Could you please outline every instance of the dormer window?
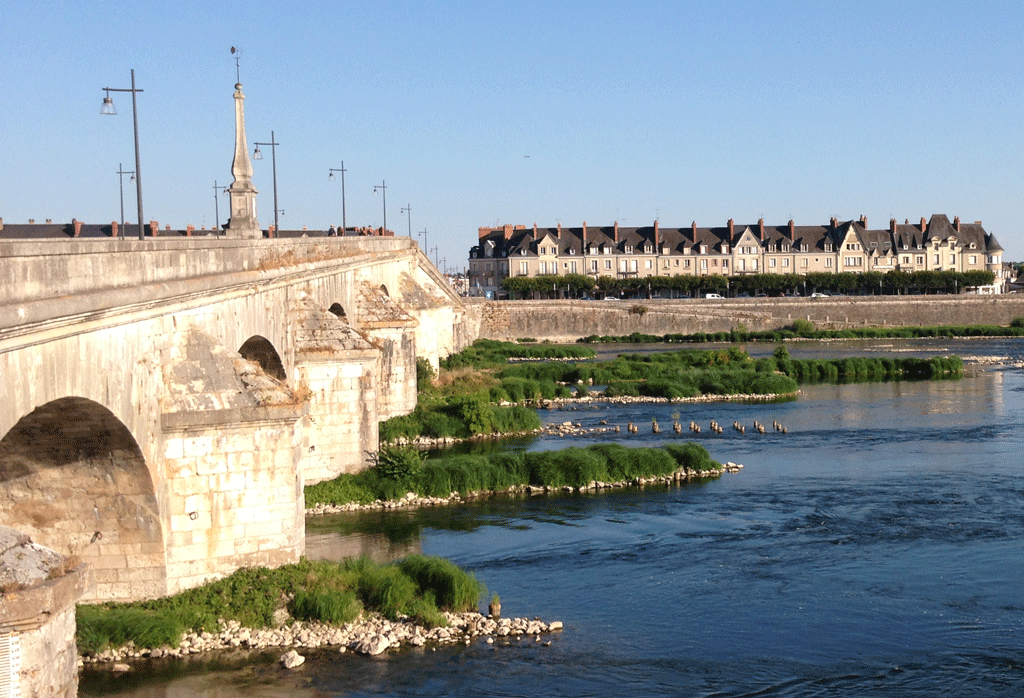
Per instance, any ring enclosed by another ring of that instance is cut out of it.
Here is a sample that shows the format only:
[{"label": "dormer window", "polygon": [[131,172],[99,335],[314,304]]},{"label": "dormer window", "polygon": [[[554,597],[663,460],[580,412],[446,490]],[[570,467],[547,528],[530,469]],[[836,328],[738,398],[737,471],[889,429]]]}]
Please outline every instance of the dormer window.
[{"label": "dormer window", "polygon": [[723,254],[728,254],[729,252],[729,245],[727,244],[722,244],[722,250],[721,250]]},{"label": "dormer window", "polygon": [[651,253],[653,248],[650,244],[648,244],[644,246],[644,251],[647,255]]},{"label": "dormer window", "polygon": [[575,254],[575,249],[573,248],[569,248],[568,253],[568,254],[573,255]]},{"label": "dormer window", "polygon": [[519,252],[521,256],[525,256],[527,254],[527,250],[525,248],[521,248],[519,251]]},{"label": "dormer window", "polygon": [[777,252],[776,251],[776,245],[774,244],[770,244],[766,247],[768,247],[767,251],[771,253]]},{"label": "dormer window", "polygon": [[782,244],[781,247],[781,252],[786,253],[784,252],[789,252],[789,248],[790,249],[788,244]]},{"label": "dormer window", "polygon": [[670,254],[669,249],[667,246],[662,248],[661,254],[666,255]]},{"label": "dormer window", "polygon": [[628,245],[624,245],[624,251],[627,255],[628,254],[632,253],[632,246]]},{"label": "dormer window", "polygon": [[801,244],[800,249],[801,252],[807,252],[808,250],[808,246],[805,244]]},{"label": "dormer window", "polygon": [[824,251],[828,252],[832,252],[833,251],[833,247],[831,243],[825,243],[824,246]]},{"label": "dormer window", "polygon": [[703,255],[708,253],[707,252],[707,246],[705,245],[700,245],[699,248],[699,253]]}]

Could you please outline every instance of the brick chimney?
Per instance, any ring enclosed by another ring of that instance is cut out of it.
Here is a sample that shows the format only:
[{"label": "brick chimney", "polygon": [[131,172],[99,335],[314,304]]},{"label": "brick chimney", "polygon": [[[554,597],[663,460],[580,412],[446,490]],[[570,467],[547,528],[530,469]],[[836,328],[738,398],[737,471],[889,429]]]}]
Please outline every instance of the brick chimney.
[{"label": "brick chimney", "polygon": [[537,226],[536,222],[534,222],[533,227],[533,238],[536,239],[537,235]]},{"label": "brick chimney", "polygon": [[838,224],[838,219],[834,216],[832,216],[830,220],[830,224],[833,229],[837,228]]},{"label": "brick chimney", "polygon": [[759,233],[761,241],[765,241],[765,228],[764,223],[763,218],[759,218],[758,223]]},{"label": "brick chimney", "polygon": [[587,237],[587,224],[584,220],[582,225],[581,242],[581,246],[582,252],[586,253]]},{"label": "brick chimney", "polygon": [[505,224],[503,227],[503,235],[504,239],[508,240],[512,237],[514,228],[512,224]]},{"label": "brick chimney", "polygon": [[151,235],[152,237],[156,237],[159,232],[159,226],[158,221],[152,220],[150,221]]},{"label": "brick chimney", "polygon": [[79,237],[81,232],[82,223],[73,218],[72,222],[73,230],[74,230],[73,235],[75,237]]},{"label": "brick chimney", "polygon": [[557,224],[557,231],[556,236],[558,241],[559,240],[560,242],[562,235],[562,227],[559,221]]},{"label": "brick chimney", "polygon": [[927,231],[927,224],[926,219],[922,216],[920,220],[920,224],[921,232],[924,233]]},{"label": "brick chimney", "polygon": [[112,221],[111,226],[111,237],[117,238],[119,234],[119,223],[116,221]]},{"label": "brick chimney", "polygon": [[186,237],[191,237],[194,230],[194,226],[190,224],[189,223],[186,227]]},{"label": "brick chimney", "polygon": [[794,222],[791,218],[788,222],[789,229],[791,242],[795,244],[795,227]]},{"label": "brick chimney", "polygon": [[654,232],[654,248],[656,254],[660,247],[659,243],[660,231],[659,225],[659,221],[656,219],[653,226]]},{"label": "brick chimney", "polygon": [[960,219],[957,215],[954,220],[954,226],[957,233],[961,233],[961,223]]},{"label": "brick chimney", "polygon": [[866,216],[862,214],[860,217],[860,222],[865,229],[867,229],[867,221]]},{"label": "brick chimney", "polygon": [[734,236],[734,221],[730,218],[728,221],[729,238],[730,244],[733,240]]},{"label": "brick chimney", "polygon": [[617,246],[619,239],[619,226],[618,221],[616,221],[614,227],[614,241]]},{"label": "brick chimney", "polygon": [[491,233],[493,229],[488,227],[478,227],[478,240],[481,240]]},{"label": "brick chimney", "polygon": [[890,222],[890,232],[892,235],[896,235],[897,229],[896,231],[897,226],[896,219],[891,217]]}]

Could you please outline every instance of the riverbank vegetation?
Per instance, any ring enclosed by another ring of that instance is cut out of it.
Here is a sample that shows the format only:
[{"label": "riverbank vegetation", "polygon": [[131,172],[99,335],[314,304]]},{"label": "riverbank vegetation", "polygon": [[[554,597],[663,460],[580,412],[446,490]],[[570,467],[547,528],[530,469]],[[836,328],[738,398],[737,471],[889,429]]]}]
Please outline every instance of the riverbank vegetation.
[{"label": "riverbank vegetation", "polygon": [[447,498],[455,491],[463,496],[477,492],[501,492],[529,486],[544,487],[584,487],[594,482],[624,482],[642,478],[667,476],[682,469],[699,472],[717,471],[722,467],[703,446],[693,443],[677,443],[647,448],[629,448],[617,443],[604,443],[587,447],[539,452],[506,452],[489,455],[458,455],[425,460],[424,454],[411,447],[386,446],[381,449],[375,466],[354,474],[344,474],[335,479],[305,487],[306,508],[320,504],[337,505],[399,500],[410,492],[420,497]]},{"label": "riverbank vegetation", "polygon": [[445,559],[414,554],[394,563],[378,565],[367,558],[352,558],[339,562],[306,560],[274,569],[244,568],[224,579],[169,597],[142,602],[78,605],[76,641],[80,652],[93,653],[131,643],[137,648],[177,647],[184,632],[219,632],[220,621],[237,621],[244,627],[255,629],[272,627],[283,608],[291,618],[339,625],[356,620],[363,612],[377,612],[393,621],[404,615],[421,626],[433,628],[447,624],[441,611],[459,612],[475,609],[486,590],[476,578]]},{"label": "riverbank vegetation", "polygon": [[991,325],[959,325],[924,327],[878,327],[848,328],[840,330],[819,330],[808,320],[797,320],[789,327],[777,330],[753,332],[741,327],[728,331],[713,333],[674,334],[656,335],[637,333],[616,336],[606,335],[592,335],[576,340],[581,344],[606,343],[743,343],[778,342],[796,339],[827,340],[856,339],[899,339],[977,337],[1024,337],[1024,318],[1015,318],[1009,326]]}]

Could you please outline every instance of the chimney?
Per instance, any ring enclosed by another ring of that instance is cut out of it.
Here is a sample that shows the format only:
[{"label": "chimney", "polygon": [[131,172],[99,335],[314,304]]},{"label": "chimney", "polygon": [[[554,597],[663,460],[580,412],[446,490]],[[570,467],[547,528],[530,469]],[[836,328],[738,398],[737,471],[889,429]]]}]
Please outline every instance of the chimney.
[{"label": "chimney", "polygon": [[191,237],[192,233],[194,230],[194,226],[190,224],[189,223],[186,227],[186,237]]},{"label": "chimney", "polygon": [[152,220],[150,222],[151,236],[156,237],[159,232],[159,226],[158,221]]},{"label": "chimney", "polygon": [[493,229],[486,227],[478,227],[478,239],[481,240],[485,238],[488,234],[492,232]]},{"label": "chimney", "polygon": [[734,221],[730,218],[728,221],[729,241],[732,242],[734,235]]},{"label": "chimney", "polygon": [[659,248],[659,234],[660,230],[659,225],[659,221],[656,219],[654,222],[654,241],[653,239],[654,245],[655,253],[657,253]]},{"label": "chimney", "polygon": [[511,224],[505,224],[503,227],[503,235],[506,240],[510,239],[512,236],[514,228]]},{"label": "chimney", "polygon": [[273,238],[274,236],[275,230],[275,226],[269,224],[268,229],[268,238]]},{"label": "chimney", "polygon": [[111,237],[117,238],[119,234],[119,224],[116,220],[111,223]]},{"label": "chimney", "polygon": [[921,216],[920,223],[921,232],[924,233],[927,231],[927,223],[925,218]]},{"label": "chimney", "polygon": [[82,223],[73,218],[72,221],[72,225],[74,230],[73,237],[79,237],[81,232]]},{"label": "chimney", "polygon": [[581,244],[582,252],[586,253],[587,237],[587,224],[585,220],[582,225]]},{"label": "chimney", "polygon": [[[978,220],[976,220],[974,224],[980,226],[982,225],[982,221]],[[1,217],[0,219],[0,230],[4,229],[3,228],[3,221]]]},{"label": "chimney", "polygon": [[791,242],[795,244],[795,227],[794,222],[791,218],[788,222],[789,229]]},{"label": "chimney", "polygon": [[891,218],[890,221],[890,234],[895,235],[897,231],[896,230],[897,224],[895,218]]},{"label": "chimney", "polygon": [[838,219],[834,216],[832,216],[830,220],[830,224],[833,229],[837,228],[838,224]]},{"label": "chimney", "polygon": [[557,225],[557,231],[556,235],[558,240],[560,241],[561,240],[562,232],[562,228],[560,222],[558,222]]},{"label": "chimney", "polygon": [[954,226],[957,233],[961,233],[961,223],[960,219],[957,215],[954,220]]},{"label": "chimney", "polygon": [[763,218],[759,218],[758,223],[760,238],[763,242],[765,239],[765,228],[764,223]]},{"label": "chimney", "polygon": [[860,217],[860,222],[865,229],[867,228],[867,221],[866,216],[862,214]]},{"label": "chimney", "polygon": [[536,222],[534,222],[533,227],[533,238],[536,239],[537,235],[537,226]]},{"label": "chimney", "polygon": [[695,242],[696,237],[697,227],[695,222],[694,220],[691,224],[693,238]]},{"label": "chimney", "polygon": [[4,228],[3,220],[1,216],[0,218],[0,230],[1,232]]},{"label": "chimney", "polygon": [[618,221],[616,221],[614,227],[614,242],[617,244],[619,240],[619,226]]}]

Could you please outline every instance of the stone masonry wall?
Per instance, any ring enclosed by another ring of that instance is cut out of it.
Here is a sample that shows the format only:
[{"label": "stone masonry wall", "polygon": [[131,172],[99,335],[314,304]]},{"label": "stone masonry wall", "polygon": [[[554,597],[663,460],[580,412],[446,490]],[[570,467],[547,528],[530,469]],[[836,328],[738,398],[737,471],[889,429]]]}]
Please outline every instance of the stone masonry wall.
[{"label": "stone masonry wall", "polygon": [[555,341],[572,341],[590,335],[626,335],[636,332],[650,334],[713,332],[729,331],[741,325],[752,331],[774,330],[790,325],[796,318],[808,319],[821,329],[873,326],[919,326],[985,324],[1008,325],[1013,318],[1024,317],[1024,293],[998,296],[953,296],[789,298],[777,299],[590,301],[487,301],[474,303],[470,309],[481,317],[479,337],[503,340],[526,338]]}]

